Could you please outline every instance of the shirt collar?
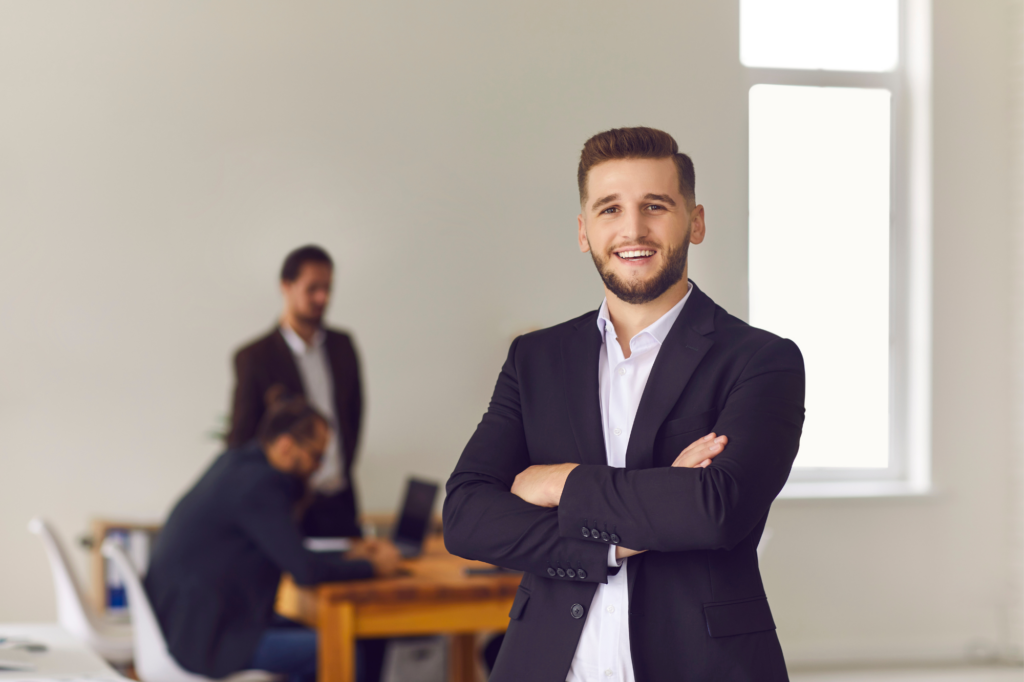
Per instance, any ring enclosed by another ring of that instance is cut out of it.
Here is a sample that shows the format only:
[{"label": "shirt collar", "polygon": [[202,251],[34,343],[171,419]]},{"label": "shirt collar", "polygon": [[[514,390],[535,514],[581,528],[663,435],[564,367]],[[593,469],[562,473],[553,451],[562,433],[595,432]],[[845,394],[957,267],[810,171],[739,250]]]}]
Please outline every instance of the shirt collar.
[{"label": "shirt collar", "polygon": [[282,336],[294,354],[301,355],[306,353],[310,348],[319,349],[323,344],[326,337],[326,333],[322,328],[318,328],[314,335],[312,343],[308,345],[297,333],[286,324],[282,322],[280,329]]},{"label": "shirt collar", "polygon": [[[689,289],[682,299],[660,318],[646,328],[637,333],[636,337],[646,333],[652,336],[661,345],[677,319],[694,288],[692,281],[688,281]],[[609,335],[614,339],[618,338],[608,312],[607,297],[602,301],[597,320],[598,330],[605,336]]]}]

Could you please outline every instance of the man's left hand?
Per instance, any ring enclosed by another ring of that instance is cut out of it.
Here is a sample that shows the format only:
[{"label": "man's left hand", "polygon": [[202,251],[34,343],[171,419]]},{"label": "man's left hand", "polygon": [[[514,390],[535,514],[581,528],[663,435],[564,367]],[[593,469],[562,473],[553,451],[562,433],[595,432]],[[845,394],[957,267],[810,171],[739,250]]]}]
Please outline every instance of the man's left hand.
[{"label": "man's left hand", "polygon": [[579,464],[573,463],[552,465],[532,465],[517,475],[510,491],[529,503],[544,507],[558,507],[567,476]]}]

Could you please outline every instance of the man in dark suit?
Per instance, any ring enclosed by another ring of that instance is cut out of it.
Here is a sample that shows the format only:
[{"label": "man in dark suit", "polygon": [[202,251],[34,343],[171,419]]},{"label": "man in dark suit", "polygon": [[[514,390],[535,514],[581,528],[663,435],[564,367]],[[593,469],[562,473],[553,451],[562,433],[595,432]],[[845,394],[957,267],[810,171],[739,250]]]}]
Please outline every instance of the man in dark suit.
[{"label": "man in dark suit", "polygon": [[333,261],[324,250],[316,246],[305,246],[290,253],[284,261],[280,277],[284,308],[280,321],[269,333],[240,349],[233,358],[236,378],[228,446],[238,447],[253,438],[264,411],[264,395],[271,386],[279,384],[296,394],[305,395],[334,425],[323,465],[310,482],[311,503],[303,519],[303,532],[310,537],[360,536],[357,501],[351,477],[352,466],[357,452],[362,412],[362,393],[358,358],[349,334],[323,327],[323,317],[329,303],[333,276]]},{"label": "man in dark suit", "polygon": [[294,507],[304,494],[305,483],[321,464],[330,431],[324,418],[300,396],[286,396],[278,389],[260,423],[258,438],[222,454],[173,509],[156,542],[144,584],[172,656],[187,670],[217,679],[247,668],[290,674],[293,682],[316,682],[316,632],[274,617],[274,603],[282,572],[288,572],[299,585],[392,575],[397,571],[399,555],[391,544],[375,540],[361,541],[347,555],[315,553],[304,548],[303,539],[293,519]]},{"label": "man in dark suit", "polygon": [[526,572],[510,613],[510,622],[491,681],[576,682],[718,682],[787,680],[787,671],[758,569],[756,549],[771,503],[784,486],[797,452],[804,415],[804,369],[796,344],[749,326],[722,309],[687,279],[687,248],[705,239],[704,210],[695,202],[693,165],[667,133],[647,128],[617,129],[594,136],[584,146],[578,173],[581,203],[577,232],[581,251],[590,252],[604,283],[606,298],[600,309],[560,325],[516,338],[500,373],[490,405],[448,482],[444,511],[445,545],[455,554]]}]

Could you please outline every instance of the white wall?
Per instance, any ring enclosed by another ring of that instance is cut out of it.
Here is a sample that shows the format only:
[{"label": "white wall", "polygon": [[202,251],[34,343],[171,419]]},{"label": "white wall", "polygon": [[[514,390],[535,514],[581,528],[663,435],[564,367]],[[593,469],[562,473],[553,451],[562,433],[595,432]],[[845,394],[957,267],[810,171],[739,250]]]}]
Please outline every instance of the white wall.
[{"label": "white wall", "polygon": [[[605,0],[506,3],[320,3],[42,2],[15,0],[0,4],[0,493],[0,621],[52,619],[54,611],[44,554],[23,527],[35,512],[50,516],[67,538],[83,532],[92,516],[162,516],[218,450],[206,434],[227,410],[230,350],[270,326],[278,309],[275,274],[286,250],[310,240],[325,245],[339,262],[331,323],[353,330],[363,356],[369,408],[358,476],[365,509],[393,509],[405,472],[445,479],[484,408],[510,338],[527,327],[550,325],[597,306],[601,293],[591,263],[575,249],[575,165],[585,137],[610,126],[648,124],[671,131],[696,160],[698,196],[708,210],[709,240],[693,253],[692,277],[723,306],[744,316],[746,306],[746,95],[737,55],[737,7],[727,2],[612,3]],[[784,644],[792,659],[962,656],[974,644],[1003,648],[1008,576],[1009,358],[1009,192],[1002,135],[1008,127],[1006,6],[1001,2],[936,1],[936,218],[935,473],[939,494],[924,500],[781,502],[769,520],[776,533],[763,569]]]}]

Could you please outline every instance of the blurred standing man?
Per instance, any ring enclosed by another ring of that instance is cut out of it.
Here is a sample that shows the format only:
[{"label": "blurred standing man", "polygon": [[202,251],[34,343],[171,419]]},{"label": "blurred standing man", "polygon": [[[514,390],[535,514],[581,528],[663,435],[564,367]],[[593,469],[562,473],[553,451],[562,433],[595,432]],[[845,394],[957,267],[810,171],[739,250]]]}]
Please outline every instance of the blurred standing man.
[{"label": "blurred standing man", "polygon": [[310,245],[293,250],[285,259],[279,276],[284,307],[279,323],[266,335],[240,349],[233,358],[236,378],[228,446],[235,448],[254,438],[264,411],[264,395],[271,386],[281,384],[294,394],[302,395],[332,422],[331,437],[326,447],[323,464],[309,482],[312,499],[303,519],[302,530],[307,537],[360,537],[357,502],[350,475],[358,444],[362,410],[362,394],[358,358],[351,339],[346,333],[324,328],[323,318],[330,299],[333,275],[333,261],[321,247]]},{"label": "blurred standing man", "polygon": [[491,402],[448,482],[444,510],[445,542],[452,553],[525,572],[490,681],[579,682],[778,682],[787,680],[787,671],[759,573],[756,550],[771,504],[786,482],[797,451],[804,417],[804,367],[797,345],[735,319],[688,280],[687,248],[705,238],[704,208],[695,201],[693,164],[668,133],[648,128],[626,128],[599,133],[584,144],[578,171],[581,211],[577,221],[579,250],[590,253],[606,288],[601,308],[565,323],[515,339],[499,376]]}]

